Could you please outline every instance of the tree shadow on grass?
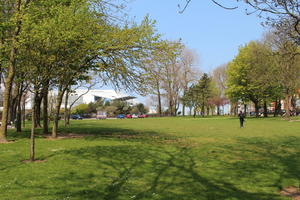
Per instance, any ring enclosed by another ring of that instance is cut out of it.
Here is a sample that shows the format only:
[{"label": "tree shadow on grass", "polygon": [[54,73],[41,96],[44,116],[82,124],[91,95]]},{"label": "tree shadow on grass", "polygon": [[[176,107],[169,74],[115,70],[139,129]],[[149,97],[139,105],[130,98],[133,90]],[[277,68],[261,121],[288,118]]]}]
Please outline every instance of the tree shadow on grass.
[{"label": "tree shadow on grass", "polygon": [[[153,140],[154,139],[176,139],[177,137],[178,136],[174,136],[155,132],[156,131],[140,130],[135,130],[127,128],[105,127],[101,127],[97,126],[93,127],[87,126],[86,128],[83,124],[82,126],[76,126],[66,127],[68,128],[63,127],[59,128],[59,131],[58,136],[65,136],[69,134],[74,134],[76,137],[76,134],[87,138],[85,139],[105,138],[120,138],[126,140],[133,139],[137,140],[138,139],[146,140],[149,139]],[[17,139],[30,138],[30,130],[25,129],[22,133],[18,133],[13,130],[12,129],[9,133],[9,138],[12,139]],[[43,138],[46,136],[52,136],[50,135],[45,135],[42,133],[42,129],[36,129],[36,138]]]},{"label": "tree shadow on grass", "polygon": [[[262,174],[270,174],[274,173],[277,174],[273,178],[272,186],[278,187],[280,189],[287,186],[286,184],[296,184],[295,187],[299,187],[300,185],[300,137],[288,136],[284,137],[284,136],[272,140],[258,137],[254,138],[239,138],[238,141],[241,145],[239,146],[235,146],[230,148],[226,147],[227,151],[226,153],[240,157],[244,157],[233,166],[237,169],[243,169],[250,174],[254,174],[258,172]],[[233,164],[229,163],[225,163],[230,167]]]},{"label": "tree shadow on grass", "polygon": [[[133,136],[126,139],[140,139],[142,143],[132,143],[132,145],[106,146],[91,146],[57,152],[51,156],[71,157],[71,165],[76,167],[64,172],[60,171],[57,175],[48,181],[54,184],[39,187],[40,193],[28,199],[89,199],[120,200],[131,199],[142,200],[146,199],[179,200],[241,200],[274,200],[285,199],[276,192],[287,183],[294,182],[300,179],[300,137],[281,137],[276,139],[252,138],[237,138],[238,144],[227,144],[216,147],[212,146],[212,150],[203,153],[195,148],[181,147],[177,143],[157,146],[156,142],[168,139],[168,137],[155,132],[129,130],[131,129],[103,128],[95,127],[83,133],[92,134],[96,137],[112,137],[123,142],[125,136]],[[20,187],[35,190],[31,186],[18,183]]]},{"label": "tree shadow on grass", "polygon": [[[253,192],[242,189],[238,183],[227,181],[220,177],[209,174],[201,167],[201,163],[194,158],[198,156],[190,148],[164,148],[156,146],[146,145],[132,146],[134,145],[124,145],[122,146],[96,146],[70,150],[61,152],[65,155],[72,156],[75,161],[74,165],[78,166],[78,170],[73,170],[54,178],[49,182],[55,182],[58,186],[44,187],[43,190],[51,191],[50,194],[57,199],[101,199],[105,200],[124,199],[131,199],[140,200],[144,199],[181,200],[221,200],[225,199],[236,200],[271,200],[282,199],[280,196],[271,192]],[[85,170],[86,165],[93,166],[94,171]],[[244,169],[236,168],[237,173],[242,173]],[[41,195],[37,195],[31,198],[41,197],[45,193],[40,191]],[[236,164],[232,164],[233,169]],[[217,172],[217,167],[213,171]],[[64,188],[59,186],[64,185]]]},{"label": "tree shadow on grass", "polygon": [[126,128],[104,127],[91,127],[87,128],[81,127],[82,128],[73,127],[71,128],[65,129],[61,129],[61,133],[73,133],[82,135],[86,135],[85,139],[87,140],[104,139],[102,138],[112,139],[116,139],[122,141],[140,141],[146,143],[158,142],[169,141],[176,141],[181,138],[179,136],[169,135],[165,133],[159,133],[155,131],[143,130],[137,130]]}]

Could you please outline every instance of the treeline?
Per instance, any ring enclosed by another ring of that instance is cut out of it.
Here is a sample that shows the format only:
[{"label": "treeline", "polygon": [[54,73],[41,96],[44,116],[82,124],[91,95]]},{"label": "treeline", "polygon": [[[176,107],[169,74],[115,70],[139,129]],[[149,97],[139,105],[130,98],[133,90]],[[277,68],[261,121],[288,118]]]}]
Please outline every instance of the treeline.
[{"label": "treeline", "polygon": [[[279,27],[273,27],[270,32],[266,33],[260,41],[252,41],[240,47],[237,56],[230,62],[216,68],[210,73],[201,73],[195,68],[196,56],[193,52],[179,45],[176,46],[176,54],[167,54],[157,53],[159,56],[153,58],[150,63],[153,65],[151,73],[153,78],[151,83],[153,96],[152,101],[156,102],[157,112],[162,115],[183,115],[187,114],[195,116],[216,115],[224,114],[224,106],[227,105],[228,113],[233,115],[237,115],[238,110],[242,110],[246,113],[249,113],[250,104],[254,106],[253,112],[257,118],[262,112],[266,118],[270,112],[270,106],[275,117],[280,114],[288,117],[300,111],[296,109],[296,102],[299,98],[300,88],[300,49],[298,44],[283,30]],[[186,107],[190,109],[186,113]]]},{"label": "treeline", "polygon": [[299,46],[291,40],[287,35],[278,33],[281,30],[276,30],[265,35],[265,37],[260,41],[253,41],[241,47],[238,54],[233,61],[228,64],[228,71],[227,94],[233,105],[240,103],[244,105],[244,109],[246,110],[247,105],[250,101],[254,106],[257,118],[259,114],[259,108],[263,108],[263,113],[266,118],[268,115],[268,106],[273,103],[275,117],[281,112],[282,102],[284,103],[284,108],[285,116],[289,117],[291,113],[296,111],[296,101],[299,97],[300,81],[300,59],[299,55],[300,51]]},{"label": "treeline", "polygon": [[[269,107],[275,108],[272,114],[275,116],[284,114],[287,118],[293,114],[297,113],[296,106],[296,102],[299,98],[300,78],[300,51],[299,46],[286,30],[281,27],[276,26],[271,29],[260,41],[252,41],[247,44],[240,47],[237,56],[229,63],[216,68],[209,74],[200,72],[197,67],[197,55],[192,51],[183,46],[179,43],[169,43],[171,52],[166,51],[162,52],[155,52],[151,60],[147,62],[150,67],[149,92],[153,95],[151,99],[159,115],[167,115],[172,116],[189,114],[194,116],[217,115],[224,114],[224,105],[230,105],[230,114],[237,115],[238,110],[243,110],[245,113],[249,111],[249,105],[253,105],[256,118],[261,115],[261,111],[266,118],[270,112]],[[188,107],[189,113],[185,108]]]}]

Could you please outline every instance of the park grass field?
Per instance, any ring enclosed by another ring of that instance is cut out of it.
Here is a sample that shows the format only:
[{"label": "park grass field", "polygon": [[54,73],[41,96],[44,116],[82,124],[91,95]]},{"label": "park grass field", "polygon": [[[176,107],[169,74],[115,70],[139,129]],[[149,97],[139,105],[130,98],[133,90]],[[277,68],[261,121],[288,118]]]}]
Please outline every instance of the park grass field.
[{"label": "park grass field", "polygon": [[43,162],[27,163],[21,161],[28,159],[29,145],[29,128],[24,134],[17,134],[11,131],[9,136],[16,142],[5,144],[0,144],[0,199],[15,200],[23,199],[42,200],[85,199],[122,200],[210,200],[277,200],[292,199],[280,195],[279,191],[288,186],[300,187],[300,122],[296,120],[292,122],[285,121],[279,118],[259,119],[247,119],[245,128],[240,129],[238,119],[221,117],[199,118],[161,118],[110,120],[91,120],[71,121],[71,127],[67,129],[61,127],[60,132],[67,133],[84,134],[88,137],[51,140],[38,136],[36,143],[37,158]]}]

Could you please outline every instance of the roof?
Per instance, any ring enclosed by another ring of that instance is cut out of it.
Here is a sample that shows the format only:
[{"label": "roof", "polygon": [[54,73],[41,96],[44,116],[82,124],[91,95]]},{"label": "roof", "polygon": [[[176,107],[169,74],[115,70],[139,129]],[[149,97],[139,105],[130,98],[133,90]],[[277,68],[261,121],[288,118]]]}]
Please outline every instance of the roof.
[{"label": "roof", "polygon": [[94,89],[96,90],[88,90],[90,91],[84,90],[76,90],[76,94],[79,95],[86,93],[86,95],[90,95],[103,98],[114,100],[126,100],[135,99],[136,97],[125,94],[120,92],[116,92],[115,90],[98,90]]}]

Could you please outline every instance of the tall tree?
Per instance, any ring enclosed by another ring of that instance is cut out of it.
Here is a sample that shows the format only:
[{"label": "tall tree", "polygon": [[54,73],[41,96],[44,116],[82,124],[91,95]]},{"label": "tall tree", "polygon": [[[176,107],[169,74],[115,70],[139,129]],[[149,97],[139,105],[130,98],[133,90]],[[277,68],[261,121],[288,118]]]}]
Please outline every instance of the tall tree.
[{"label": "tall tree", "polygon": [[283,91],[285,102],[285,107],[286,115],[285,115],[289,120],[290,112],[292,109],[291,104],[292,96],[296,93],[296,89],[300,87],[299,75],[300,77],[300,55],[299,46],[294,43],[290,39],[286,34],[282,33],[280,35],[277,31],[276,33],[271,35],[269,39],[270,44],[273,49],[274,53],[274,58],[277,69],[277,73],[275,77],[276,82],[280,83],[281,88]]},{"label": "tall tree", "polygon": [[[198,60],[196,52],[193,51],[187,48],[185,48],[180,56],[180,60],[179,64],[181,69],[178,75],[180,77],[180,81],[181,85],[180,86],[182,89],[183,94],[181,95],[183,96],[186,94],[190,86],[197,80],[200,75],[200,72],[198,68],[197,69]],[[186,103],[184,100],[184,98],[181,99],[182,105],[182,114],[184,117],[185,113]]]},{"label": "tall tree", "polygon": [[162,113],[162,98],[166,99],[169,113],[171,115],[176,115],[178,109],[180,90],[181,89],[180,80],[181,67],[178,62],[179,58],[182,48],[182,43],[175,41],[176,42],[166,41],[161,41],[152,54],[145,59],[145,61],[147,68],[147,74],[148,76],[147,81],[147,85],[149,85],[148,92],[154,94],[157,98],[157,110],[160,116]]},{"label": "tall tree", "polygon": [[[1,35],[5,38],[1,40],[4,44],[1,45],[1,52],[3,52],[2,48],[8,47],[7,53],[9,52],[7,61],[3,67],[6,68],[5,84],[5,88],[3,98],[3,104],[2,121],[0,131],[0,142],[6,142],[7,128],[8,119],[9,111],[9,103],[10,103],[13,81],[15,77],[16,70],[16,61],[18,53],[19,41],[19,36],[21,32],[22,28],[22,24],[24,15],[25,14],[30,3],[30,0],[26,0],[22,1],[23,0],[10,1],[4,2],[3,8],[1,5],[1,14],[5,13],[5,17],[9,24],[4,23],[4,26],[7,25],[10,27],[9,30],[4,30],[9,32],[9,34],[3,34],[3,30]],[[6,27],[1,27],[2,30],[8,28]],[[8,11],[2,10],[8,8]],[[13,4],[13,9],[10,9]]]},{"label": "tall tree", "polygon": [[255,110],[257,118],[259,115],[259,107],[262,102],[266,99],[266,95],[273,93],[267,90],[272,90],[274,87],[272,77],[274,73],[274,69],[272,61],[272,52],[270,48],[260,42],[253,42],[253,41],[242,47],[239,49],[239,53],[233,61],[229,63],[228,70],[228,84],[227,94],[232,101],[236,102],[240,100],[243,102],[252,101],[255,106]]},{"label": "tall tree", "polygon": [[225,91],[227,87],[226,85],[227,83],[227,64],[223,64],[213,70],[212,76],[212,80],[215,86],[215,94],[212,100],[214,105],[216,105],[217,109],[217,114],[220,115],[220,107],[225,105],[228,101],[226,95],[225,96]]},{"label": "tall tree", "polygon": [[[188,91],[185,95],[184,98],[185,98],[193,105],[194,109],[194,118],[196,115],[196,113],[200,111],[202,117],[203,116],[204,118],[205,114],[205,108],[208,108],[207,111],[209,110],[209,101],[212,96],[212,92],[213,92],[212,88],[212,84],[211,79],[206,72],[205,72],[199,80],[198,83],[191,86],[190,87]],[[210,113],[206,112],[207,115]]]}]

